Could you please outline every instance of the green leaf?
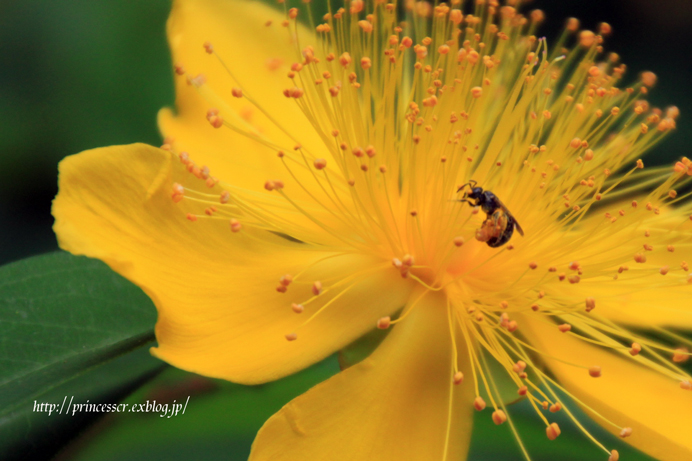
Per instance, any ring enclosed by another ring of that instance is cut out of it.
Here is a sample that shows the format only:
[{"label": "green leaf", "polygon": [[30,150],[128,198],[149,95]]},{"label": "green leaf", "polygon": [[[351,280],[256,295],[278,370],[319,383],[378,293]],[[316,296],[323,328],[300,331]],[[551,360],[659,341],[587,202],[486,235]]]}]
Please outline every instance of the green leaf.
[{"label": "green leaf", "polygon": [[[147,347],[141,347],[136,350],[99,365],[88,370],[79,376],[43,394],[33,402],[28,402],[0,419],[0,458],[5,461],[43,458],[47,459],[58,453],[74,438],[88,427],[112,413],[98,411],[93,407],[88,411],[81,404],[116,404],[166,368],[166,364],[150,355]],[[43,403],[61,404],[64,399],[66,403],[63,412],[38,411]]]},{"label": "green leaf", "polygon": [[154,339],[153,330],[156,318],[156,310],[149,298],[138,288],[111,270],[100,261],[59,252],[31,258],[0,267],[0,418],[26,405],[57,386],[68,381],[91,367],[132,350]]}]

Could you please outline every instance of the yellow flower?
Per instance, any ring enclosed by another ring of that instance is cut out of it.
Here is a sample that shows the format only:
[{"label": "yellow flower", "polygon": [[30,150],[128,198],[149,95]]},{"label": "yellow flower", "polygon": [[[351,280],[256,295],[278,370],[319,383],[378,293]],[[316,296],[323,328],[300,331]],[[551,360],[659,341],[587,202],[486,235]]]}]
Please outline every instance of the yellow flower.
[{"label": "yellow flower", "polygon": [[[524,16],[512,7],[481,1],[465,16],[456,0],[450,5],[406,2],[404,19],[392,3],[355,1],[319,19],[307,8],[280,13],[259,3],[212,0],[177,0],[169,22],[169,37],[176,66],[177,112],[165,109],[159,115],[160,130],[167,138],[161,149],[138,144],[97,149],[64,159],[60,167],[60,192],[54,203],[55,229],[63,249],[101,259],[145,290],[159,309],[156,356],[182,369],[241,383],[261,383],[289,375],[340,350],[379,327],[386,336],[369,356],[291,402],[265,424],[254,445],[251,460],[430,460],[466,459],[474,407],[498,424],[513,422],[505,403],[523,396],[530,400],[551,441],[561,434],[552,413],[564,411],[611,461],[619,456],[588,433],[570,411],[577,404],[609,430],[658,459],[680,460],[692,457],[690,376],[676,364],[688,359],[690,342],[670,329],[692,327],[690,256],[692,231],[690,195],[674,192],[692,173],[688,158],[672,166],[645,168],[640,156],[674,128],[678,109],[653,110],[643,98],[656,79],[646,72],[628,87],[622,84],[625,66],[601,47],[610,27],[603,23],[597,36],[571,19],[555,45],[533,35],[543,16],[539,10]],[[494,193],[501,203],[471,188]]]}]

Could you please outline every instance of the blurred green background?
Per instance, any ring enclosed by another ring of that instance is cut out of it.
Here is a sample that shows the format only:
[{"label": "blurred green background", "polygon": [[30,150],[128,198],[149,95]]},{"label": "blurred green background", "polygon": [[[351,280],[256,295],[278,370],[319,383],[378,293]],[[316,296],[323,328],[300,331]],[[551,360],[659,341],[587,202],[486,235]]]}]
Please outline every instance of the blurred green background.
[{"label": "blurred green background", "polygon": [[[154,119],[159,108],[173,103],[172,71],[165,38],[165,23],[171,0],[1,0],[0,5],[0,243],[0,264],[57,249],[51,226],[50,203],[56,192],[57,163],[65,156],[94,147],[135,142],[161,143]],[[246,459],[252,439],[264,420],[288,400],[339,370],[334,358],[303,373],[274,384],[249,388],[211,380],[168,368],[141,389],[128,397],[128,401],[141,402],[154,398],[161,402],[192,396],[185,415],[167,419],[151,413],[87,420],[66,450],[55,446],[38,450],[42,457],[60,452],[58,459],[102,460],[117,459]],[[649,100],[662,107],[673,104],[682,110],[677,131],[648,156],[648,163],[665,163],[691,153],[692,69],[689,62],[692,39],[692,7],[687,0],[542,0],[536,0],[529,6],[545,10],[548,20],[540,32],[549,38],[555,37],[567,16],[579,16],[584,27],[593,28],[603,19],[613,26],[615,34],[606,41],[606,49],[618,52],[627,66],[630,80],[643,70],[653,70],[660,78]],[[565,434],[553,444],[546,444],[544,430],[522,403],[515,407],[517,422],[530,421],[522,432],[535,459],[604,459],[602,454],[577,433]],[[496,429],[487,417],[477,420],[471,460],[520,459],[507,427]],[[123,357],[126,365],[128,360],[153,363],[146,353],[142,356]],[[126,389],[111,398],[121,399],[133,389]],[[97,382],[106,372],[91,375]],[[85,387],[86,380],[72,385]]]}]

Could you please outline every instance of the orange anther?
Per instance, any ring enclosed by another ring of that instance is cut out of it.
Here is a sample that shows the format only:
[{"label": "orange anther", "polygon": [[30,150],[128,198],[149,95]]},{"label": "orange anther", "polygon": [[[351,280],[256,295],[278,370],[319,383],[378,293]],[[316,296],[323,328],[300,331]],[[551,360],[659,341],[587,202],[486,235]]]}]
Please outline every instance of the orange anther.
[{"label": "orange anther", "polygon": [[233,97],[238,98],[242,98],[243,94],[243,92],[241,88],[234,87],[233,89],[232,87],[232,93]]},{"label": "orange anther", "polygon": [[642,253],[636,253],[634,256],[634,260],[638,263],[645,263],[647,259],[646,260],[646,256]]},{"label": "orange anther", "polygon": [[528,390],[527,386],[521,386],[517,391],[518,395],[523,396],[524,396],[527,394]]},{"label": "orange anther", "polygon": [[479,396],[475,398],[474,403],[474,407],[477,411],[481,411],[485,409],[486,407],[486,403],[482,397]]},{"label": "orange anther", "polygon": [[595,300],[593,297],[587,297],[585,301],[586,307],[586,311],[589,312],[594,309],[596,305]]},{"label": "orange anther", "polygon": [[692,390],[692,382],[691,382],[688,380],[682,380],[680,384],[680,388],[684,390]]},{"label": "orange anther", "polygon": [[204,43],[203,46],[205,50],[208,54],[212,54],[214,50],[213,47],[213,45],[209,42],[208,41]]},{"label": "orange anther", "polygon": [[625,438],[630,436],[632,433],[632,428],[628,427],[624,427],[620,432],[619,435],[621,438]]},{"label": "orange anther", "polygon": [[571,325],[566,323],[558,326],[558,328],[561,332],[565,333],[571,330]]},{"label": "orange anther", "polygon": [[689,350],[685,347],[681,347],[674,350],[672,360],[676,363],[683,363],[688,361],[689,359]]},{"label": "orange anther", "polygon": [[351,3],[350,10],[351,14],[357,14],[363,11],[364,7],[364,3],[363,0],[352,0]]},{"label": "orange anther", "polygon": [[295,333],[289,333],[291,334],[286,334],[285,337],[287,341],[293,341],[297,339],[297,334]]},{"label": "orange anther", "polygon": [[379,319],[376,324],[378,329],[384,329],[382,330],[389,328],[391,324],[391,319],[388,315]]},{"label": "orange anther", "polygon": [[453,376],[453,381],[455,385],[458,385],[462,383],[464,378],[463,373],[459,371],[457,371]]},{"label": "orange anther", "polygon": [[568,18],[566,26],[565,24],[565,29],[566,29],[571,32],[575,32],[580,29],[579,28],[579,19],[575,18]]},{"label": "orange anther", "polygon": [[474,98],[479,98],[483,95],[482,94],[483,91],[481,87],[474,87],[471,89],[471,93]]},{"label": "orange anther", "polygon": [[319,170],[320,170],[324,169],[327,165],[327,163],[325,159],[323,159],[319,158],[321,159],[316,159],[314,162],[314,167]]},{"label": "orange anther", "polygon": [[459,236],[458,236],[454,238],[453,242],[455,246],[459,247],[463,245],[465,241],[463,237]]},{"label": "orange anther", "polygon": [[344,67],[348,67],[352,61],[352,59],[349,53],[348,52],[344,52],[339,58],[339,60],[340,64]]},{"label": "orange anther", "polygon": [[579,39],[580,45],[583,47],[588,48],[592,46],[595,42],[595,34],[591,31],[587,30],[583,30],[580,34]]},{"label": "orange anther", "polygon": [[641,76],[643,84],[648,87],[652,87],[656,83],[657,77],[653,72],[647,71],[648,72],[643,72]]},{"label": "orange anther", "polygon": [[612,451],[611,449],[610,455],[608,459],[608,461],[619,461],[619,453],[617,450],[613,449]]},{"label": "orange anther", "polygon": [[561,410],[562,407],[560,403],[558,402],[556,402],[556,403],[550,406],[549,411],[553,413],[555,413]]},{"label": "orange anther", "polygon": [[515,373],[520,373],[524,371],[525,370],[527,365],[524,361],[520,360],[513,364],[513,371],[517,372]]},{"label": "orange anther", "polygon": [[551,423],[546,429],[546,433],[549,440],[555,440],[561,433],[561,431],[557,423]]},{"label": "orange anther", "polygon": [[601,367],[599,366],[593,366],[589,368],[589,375],[592,377],[597,378],[601,376]]},{"label": "orange anther", "polygon": [[631,347],[630,351],[629,351],[632,356],[636,356],[637,355],[641,352],[642,348],[640,344],[635,342],[633,342]]},{"label": "orange anther", "polygon": [[223,124],[223,118],[219,115],[213,115],[208,119],[210,124],[215,128],[219,128],[224,125]]},{"label": "orange anther", "polygon": [[493,422],[497,425],[500,425],[504,423],[507,419],[507,417],[504,411],[498,409],[492,413],[492,418]]},{"label": "orange anther", "polygon": [[304,307],[302,304],[292,303],[291,307],[293,311],[294,312],[298,314],[302,313],[304,311]]},{"label": "orange anther", "polygon": [[296,8],[292,8],[288,10],[288,15],[290,19],[296,19],[298,15],[298,9]]},{"label": "orange anther", "polygon": [[188,213],[186,216],[186,218],[190,221],[194,222],[197,221],[198,217],[191,213]]},{"label": "orange anther", "polygon": [[236,219],[230,219],[230,225],[232,232],[237,233],[235,232],[239,232],[242,228],[242,226],[240,222]]},{"label": "orange anther", "polygon": [[538,264],[534,261],[530,262],[529,265],[530,269],[535,270],[538,266]]},{"label": "orange anther", "polygon": [[315,296],[319,295],[322,291],[322,286],[321,282],[317,281],[315,281],[312,286],[312,291]]}]

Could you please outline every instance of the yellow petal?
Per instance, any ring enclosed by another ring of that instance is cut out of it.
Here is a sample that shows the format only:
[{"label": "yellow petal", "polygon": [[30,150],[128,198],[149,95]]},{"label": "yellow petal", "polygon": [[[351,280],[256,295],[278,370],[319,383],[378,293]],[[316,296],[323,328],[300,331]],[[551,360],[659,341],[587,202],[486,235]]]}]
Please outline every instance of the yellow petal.
[{"label": "yellow petal", "polygon": [[[579,284],[569,284],[565,281],[559,286],[554,286],[555,294],[561,298],[584,302],[587,297],[593,297],[597,303],[593,314],[622,324],[645,328],[653,326],[687,328],[692,327],[692,309],[689,302],[690,294],[690,286],[683,280],[675,286],[670,286],[662,288],[646,288],[640,276],[636,276],[630,281],[626,279],[629,275],[626,271],[621,280],[615,281],[611,279],[593,283],[583,282]],[[653,273],[645,280],[647,284],[670,282],[663,277],[679,277],[671,274],[664,276],[655,273],[657,267],[651,267]],[[552,297],[549,292],[546,299]]]},{"label": "yellow petal", "polygon": [[370,357],[342,372],[290,402],[265,423],[254,442],[250,461],[274,460],[376,460],[380,461],[421,460],[465,460],[468,450],[472,420],[473,385],[469,369],[462,369],[468,381],[453,387],[453,408],[447,457],[443,457],[448,421],[450,395],[452,350],[443,295],[428,294],[406,320],[397,326]]},{"label": "yellow petal", "polygon": [[[297,141],[320,157],[327,158],[321,140],[293,99],[286,99],[282,91],[295,85],[286,75],[292,63],[300,59],[291,38],[295,29],[293,20],[290,28],[282,27],[283,14],[260,2],[232,0],[175,0],[168,23],[168,35],[174,62],[182,65],[190,76],[202,74],[206,77],[205,92],[212,91],[219,100],[206,100],[194,86],[187,84],[185,76],[176,76],[176,112],[164,108],[159,115],[159,126],[164,136],[173,138],[176,151],[187,151],[197,164],[209,166],[214,174],[237,186],[258,190],[268,178],[290,181],[283,163],[275,156],[278,152],[225,127],[214,129],[205,118],[209,108],[219,109],[224,119],[237,121],[284,149],[293,149]],[[206,53],[203,44],[209,41],[238,80],[232,78],[215,56]],[[314,44],[310,34],[302,25],[299,29],[302,45]],[[275,124],[250,102],[248,95],[280,125]],[[246,97],[237,98],[232,95],[232,87],[242,87]]]},{"label": "yellow petal", "polygon": [[[55,230],[62,248],[73,253],[102,259],[115,270],[144,289],[160,310],[156,331],[159,346],[153,353],[173,365],[198,373],[244,383],[258,383],[285,376],[320,360],[351,342],[372,328],[378,318],[390,314],[405,304],[409,289],[395,270],[374,268],[380,262],[369,256],[356,255],[333,257],[318,264],[292,283],[285,295],[275,291],[281,276],[298,272],[314,262],[333,254],[305,244],[290,241],[268,232],[253,230],[249,225],[237,233],[231,232],[227,220],[200,218],[198,222],[189,222],[181,208],[187,201],[175,205],[170,196],[173,182],[184,182],[190,175],[170,152],[139,144],[91,150],[65,159],[60,164],[59,193],[54,203]],[[312,282],[322,280],[325,292],[299,316],[291,311],[291,303],[304,301],[312,296]],[[306,326],[297,329],[313,312],[351,285],[354,285]],[[284,335],[298,331],[298,341],[288,342]],[[343,278],[349,282],[340,287],[330,288]]]},{"label": "yellow petal", "polygon": [[[620,426],[633,428],[633,434],[625,440],[637,448],[658,459],[675,461],[692,458],[692,439],[689,434],[690,416],[692,412],[692,392],[680,389],[678,383],[630,360],[559,332],[556,327],[524,317],[521,321],[521,330],[536,348],[547,351],[549,354],[586,367],[597,366],[602,367],[602,377],[592,379],[587,370],[568,365],[549,358],[544,358],[550,370],[567,390],[594,410]],[[620,431],[604,423],[605,428],[616,434]],[[595,421],[604,424],[596,416]]]}]

